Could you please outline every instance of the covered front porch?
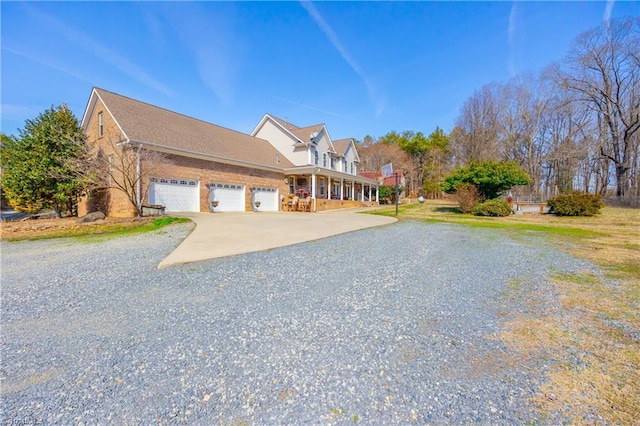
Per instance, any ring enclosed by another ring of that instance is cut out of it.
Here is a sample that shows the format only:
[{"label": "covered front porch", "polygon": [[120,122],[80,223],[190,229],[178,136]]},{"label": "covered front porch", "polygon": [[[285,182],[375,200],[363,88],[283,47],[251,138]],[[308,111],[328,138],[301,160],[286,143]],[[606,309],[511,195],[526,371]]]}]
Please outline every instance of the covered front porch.
[{"label": "covered front porch", "polygon": [[286,175],[285,180],[289,187],[289,194],[282,199],[284,211],[292,210],[292,202],[296,196],[298,204],[302,200],[309,203],[309,207],[298,208],[294,210],[311,211],[320,211],[356,207],[377,206],[379,201],[378,196],[378,181],[329,169],[314,167],[300,167],[292,169],[285,170]]}]

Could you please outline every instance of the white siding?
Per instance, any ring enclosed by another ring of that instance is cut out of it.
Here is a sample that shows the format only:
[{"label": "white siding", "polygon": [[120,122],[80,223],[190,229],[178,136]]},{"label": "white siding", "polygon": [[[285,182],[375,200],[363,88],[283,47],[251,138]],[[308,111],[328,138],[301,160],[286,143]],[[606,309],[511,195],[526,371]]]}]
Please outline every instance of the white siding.
[{"label": "white siding", "polygon": [[[350,174],[357,175],[357,163],[355,163],[356,159],[357,159],[355,150],[352,142],[347,149],[344,158],[347,162],[347,168],[345,172]],[[352,174],[351,172],[351,164],[354,163],[354,169]]]},{"label": "white siding", "polygon": [[316,139],[317,141],[316,148],[319,154],[319,162],[318,166],[322,168],[323,166],[323,154],[326,154],[327,158],[327,163],[326,168],[329,169],[331,168],[330,151],[332,146],[327,134],[323,129],[320,133]]},{"label": "white siding", "polygon": [[264,124],[255,134],[254,136],[267,140],[280,152],[296,166],[308,165],[308,150],[305,148],[293,148],[297,140],[282,129],[270,119],[267,119]]}]

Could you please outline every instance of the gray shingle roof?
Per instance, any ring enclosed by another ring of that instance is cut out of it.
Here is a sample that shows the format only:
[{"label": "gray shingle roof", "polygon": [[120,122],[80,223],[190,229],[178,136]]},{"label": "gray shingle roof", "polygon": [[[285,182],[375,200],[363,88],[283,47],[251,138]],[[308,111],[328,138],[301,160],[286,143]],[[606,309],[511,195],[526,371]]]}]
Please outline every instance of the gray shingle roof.
[{"label": "gray shingle roof", "polygon": [[[152,105],[101,89],[97,88],[95,90],[130,140],[149,143],[169,148],[257,165],[280,168],[286,168],[294,166],[286,157],[278,152],[268,141]],[[279,164],[275,161],[279,156]]]},{"label": "gray shingle roof", "polygon": [[334,141],[333,142],[334,147],[336,150],[337,154],[341,155],[345,154],[352,140],[351,138],[346,138],[348,139],[342,139]]},{"label": "gray shingle roof", "polygon": [[322,123],[304,127],[300,127],[293,124],[270,114],[268,115],[272,118],[294,135],[295,137],[304,142],[311,142],[311,133],[316,133],[320,131],[324,125]]}]

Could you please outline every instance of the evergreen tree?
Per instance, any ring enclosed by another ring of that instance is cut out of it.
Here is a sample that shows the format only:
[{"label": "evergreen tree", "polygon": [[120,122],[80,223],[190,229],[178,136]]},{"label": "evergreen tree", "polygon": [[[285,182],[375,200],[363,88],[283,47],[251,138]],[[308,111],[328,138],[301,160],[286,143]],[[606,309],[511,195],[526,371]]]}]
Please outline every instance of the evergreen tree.
[{"label": "evergreen tree", "polygon": [[12,207],[18,211],[33,213],[49,208],[54,209],[59,216],[64,209],[69,215],[73,213],[77,199],[82,189],[82,183],[74,172],[73,162],[86,151],[84,146],[86,139],[77,119],[66,105],[63,104],[56,108],[52,107],[31,120],[26,120],[24,129],[19,131],[19,138],[3,135],[0,150],[0,156],[2,167],[2,175],[1,182],[7,199]]}]

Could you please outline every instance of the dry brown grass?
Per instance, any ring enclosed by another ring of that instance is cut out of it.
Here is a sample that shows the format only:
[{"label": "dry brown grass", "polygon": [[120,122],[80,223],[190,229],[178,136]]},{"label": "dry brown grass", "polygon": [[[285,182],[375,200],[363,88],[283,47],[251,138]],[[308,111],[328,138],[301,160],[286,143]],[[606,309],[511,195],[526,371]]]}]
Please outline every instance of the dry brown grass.
[{"label": "dry brown grass", "polygon": [[45,219],[35,219],[13,222],[0,222],[0,239],[3,241],[13,241],[39,239],[69,237],[87,235],[95,235],[106,234],[136,228],[153,222],[158,217],[130,218],[110,218],[90,223],[76,223],[77,218],[69,218]]},{"label": "dry brown grass", "polygon": [[510,233],[537,231],[546,236],[549,241],[577,257],[593,262],[604,272],[604,276],[585,271],[571,274],[559,273],[552,278],[552,285],[559,296],[560,308],[546,311],[537,308],[538,295],[523,283],[514,284],[505,299],[522,298],[533,308],[528,314],[506,317],[505,330],[499,337],[511,348],[513,358],[544,360],[550,367],[546,380],[535,400],[540,412],[540,422],[548,422],[550,413],[561,413],[570,421],[577,424],[601,424],[640,425],[640,209],[605,208],[599,216],[587,218],[574,218],[545,215],[515,215],[505,218],[478,218],[454,213],[455,205],[450,202],[440,201],[405,207],[401,212],[401,218],[434,220],[503,229]]}]

